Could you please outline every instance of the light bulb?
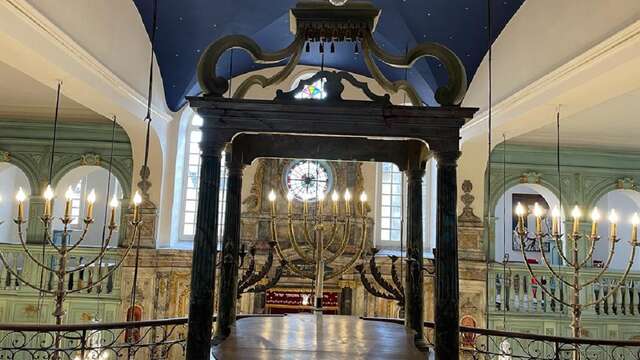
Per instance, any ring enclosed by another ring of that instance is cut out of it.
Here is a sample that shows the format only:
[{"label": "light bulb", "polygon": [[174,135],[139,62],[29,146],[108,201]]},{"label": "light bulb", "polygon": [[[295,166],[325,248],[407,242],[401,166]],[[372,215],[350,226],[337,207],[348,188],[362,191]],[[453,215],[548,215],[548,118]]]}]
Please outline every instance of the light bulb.
[{"label": "light bulb", "polygon": [[87,198],[87,202],[91,204],[94,204],[96,201],[96,194],[94,189],[92,189]]},{"label": "light bulb", "polygon": [[560,209],[559,211],[558,207],[554,207],[552,211],[552,214],[551,214],[553,218],[560,218]]},{"label": "light bulb", "polygon": [[597,207],[596,207],[592,210],[591,214],[591,218],[593,222],[597,222],[601,219],[601,215]]},{"label": "light bulb", "polygon": [[360,196],[360,201],[362,202],[366,202],[367,200],[367,194],[363,191]]},{"label": "light bulb", "polygon": [[351,199],[351,194],[348,189],[346,189],[344,195],[345,202],[346,201],[350,201]]},{"label": "light bulb", "polygon": [[138,206],[139,205],[141,204],[142,200],[142,198],[138,191],[136,191],[135,195],[134,193],[133,201],[134,205]]},{"label": "light bulb", "polygon": [[573,209],[571,213],[571,216],[575,219],[579,219],[582,215],[582,213],[579,207],[576,205]]},{"label": "light bulb", "polygon": [[334,190],[334,192],[333,192],[331,197],[332,201],[336,202],[339,201],[339,197],[338,193]]},{"label": "light bulb", "polygon": [[636,226],[639,224],[640,224],[640,217],[637,212],[635,213],[634,213],[631,219],[631,223]]},{"label": "light bulb", "polygon": [[114,194],[110,202],[110,206],[113,208],[117,208],[119,206],[119,202],[115,194]]},{"label": "light bulb", "polygon": [[518,217],[523,217],[526,213],[526,211],[523,205],[519,202],[518,202],[515,209],[515,212]]},{"label": "light bulb", "polygon": [[21,203],[25,201],[26,197],[26,195],[22,187],[19,187],[19,189],[16,195],[16,200]]},{"label": "light bulb", "polygon": [[543,213],[543,210],[537,202],[534,204],[534,208],[533,212],[535,217],[541,217]]},{"label": "light bulb", "polygon": [[274,190],[271,190],[269,194],[268,195],[268,200],[271,202],[275,202],[276,198],[276,194],[275,194]]},{"label": "light bulb", "polygon": [[50,185],[47,185],[47,186],[43,194],[43,197],[47,200],[49,201],[53,199],[54,195],[54,193]]},{"label": "light bulb", "polygon": [[286,196],[288,202],[289,200],[289,202],[293,201],[294,198],[294,194],[292,192],[288,192]]},{"label": "light bulb", "polygon": [[320,192],[317,197],[318,201],[322,202],[325,201],[326,195],[324,192]]},{"label": "light bulb", "polygon": [[345,5],[348,0],[329,0],[330,3],[335,6],[341,6]]},{"label": "light bulb", "polygon": [[609,221],[613,224],[618,224],[616,223],[620,220],[619,219],[617,212],[613,208],[610,212],[609,217]]},{"label": "light bulb", "polygon": [[74,195],[73,189],[70,185],[65,193],[65,199],[68,201],[72,200],[72,199]]}]

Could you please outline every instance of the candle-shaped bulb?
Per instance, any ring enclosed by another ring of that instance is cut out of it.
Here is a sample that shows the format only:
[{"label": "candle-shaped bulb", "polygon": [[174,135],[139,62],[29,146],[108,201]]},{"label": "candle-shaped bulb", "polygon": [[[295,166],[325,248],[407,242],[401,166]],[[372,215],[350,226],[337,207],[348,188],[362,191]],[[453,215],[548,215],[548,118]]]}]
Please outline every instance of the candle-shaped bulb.
[{"label": "candle-shaped bulb", "polygon": [[367,201],[367,194],[363,191],[360,196],[360,201],[363,202],[363,203]]},{"label": "candle-shaped bulb", "polygon": [[344,198],[347,202],[351,200],[351,194],[348,189],[346,189],[344,194]]},{"label": "candle-shaped bulb", "polygon": [[331,198],[333,202],[338,202],[339,200],[339,196],[337,192],[335,190],[332,194]]},{"label": "candle-shaped bulb", "polygon": [[115,208],[117,208],[119,206],[119,202],[115,194],[114,194],[110,202],[110,207]]},{"label": "candle-shaped bulb", "polygon": [[271,202],[275,202],[276,198],[276,194],[275,194],[274,190],[271,190],[268,195],[268,200]]},{"label": "candle-shaped bulb", "polygon": [[637,246],[638,229],[638,225],[640,222],[640,218],[637,213],[638,212],[634,213],[631,219],[632,226],[631,235],[631,244],[635,246],[636,244]]},{"label": "candle-shaped bulb", "polygon": [[72,200],[74,195],[74,192],[71,186],[70,185],[65,193],[65,199],[68,201]]},{"label": "candle-shaped bulb", "polygon": [[534,216],[538,218],[542,216],[543,214],[543,210],[541,206],[536,202],[534,205],[534,209],[533,212]]},{"label": "candle-shaped bulb", "polygon": [[552,218],[557,219],[559,219],[561,214],[560,215],[560,211],[558,207],[554,207],[552,211]]},{"label": "candle-shaped bulb", "polygon": [[324,192],[320,192],[317,197],[318,201],[322,202],[325,201],[326,195]]},{"label": "candle-shaped bulb", "polygon": [[292,202],[294,198],[294,194],[292,192],[288,192],[286,196],[288,202]]},{"label": "candle-shaped bulb", "polygon": [[526,213],[526,211],[523,205],[519,202],[518,202],[515,209],[515,212],[518,217],[523,217]]},{"label": "candle-shaped bulb", "polygon": [[591,218],[594,223],[600,221],[601,217],[600,213],[597,207],[596,207],[592,210],[591,214]]},{"label": "candle-shaped bulb", "polygon": [[613,208],[610,212],[609,217],[609,221],[613,224],[618,224],[616,223],[620,220],[619,219],[617,212]]},{"label": "candle-shaped bulb", "polygon": [[617,212],[613,208],[610,212],[609,216],[610,226],[610,237],[612,241],[615,241],[617,237],[617,224],[619,220],[619,218]]},{"label": "candle-shaped bulb", "polygon": [[95,204],[96,200],[96,194],[94,189],[93,188],[87,197],[87,202],[90,204]]},{"label": "candle-shaped bulb", "polygon": [[571,213],[571,216],[575,219],[580,219],[582,217],[582,213],[579,207],[576,205],[573,209]]},{"label": "candle-shaped bulb", "polygon": [[18,221],[22,221],[24,217],[24,204],[23,204],[26,198],[26,195],[22,187],[19,187],[18,193],[16,195],[16,199],[18,202],[18,215],[17,217]]},{"label": "candle-shaped bulb", "polygon": [[551,213],[552,221],[552,235],[557,236],[559,235],[559,226],[560,212],[557,206],[555,207],[554,207]]},{"label": "candle-shaped bulb", "polygon": [[631,220],[632,225],[634,225],[636,226],[640,224],[640,217],[637,212],[633,214]]},{"label": "candle-shaped bulb", "polygon": [[47,185],[47,186],[43,194],[43,197],[46,199],[44,200],[50,201],[53,199],[54,195],[54,193],[50,185]]},{"label": "candle-shaped bulb", "polygon": [[136,191],[133,198],[133,202],[135,206],[139,206],[142,202],[142,198],[138,191]]}]

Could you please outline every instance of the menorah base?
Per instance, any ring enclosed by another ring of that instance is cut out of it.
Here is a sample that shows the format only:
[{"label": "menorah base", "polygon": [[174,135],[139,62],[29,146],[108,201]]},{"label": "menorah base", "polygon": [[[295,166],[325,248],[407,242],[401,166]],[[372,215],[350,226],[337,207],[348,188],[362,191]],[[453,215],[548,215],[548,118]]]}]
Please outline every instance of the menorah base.
[{"label": "menorah base", "polygon": [[321,297],[317,297],[315,298],[314,307],[314,314],[320,314],[320,316],[323,312],[323,298]]}]

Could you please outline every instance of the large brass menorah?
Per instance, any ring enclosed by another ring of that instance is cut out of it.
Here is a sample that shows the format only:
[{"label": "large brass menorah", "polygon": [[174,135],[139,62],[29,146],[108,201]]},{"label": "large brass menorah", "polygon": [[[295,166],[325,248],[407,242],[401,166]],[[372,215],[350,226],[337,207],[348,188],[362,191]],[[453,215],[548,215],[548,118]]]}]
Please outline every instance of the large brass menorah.
[{"label": "large brass menorah", "polygon": [[[340,197],[335,190],[331,197],[332,209],[330,213],[325,212],[325,193],[320,193],[310,207],[310,201],[306,198],[302,200],[302,214],[294,214],[294,208],[293,203],[295,199],[292,193],[287,193],[287,213],[286,217],[289,241],[295,253],[294,257],[289,257],[285,254],[278,238],[277,224],[279,219],[276,210],[276,202],[277,196],[273,190],[269,193],[268,198],[271,204],[271,235],[274,242],[277,254],[290,272],[314,282],[314,311],[317,315],[322,313],[323,286],[325,281],[338,277],[351,269],[362,255],[365,249],[367,232],[366,209],[367,195],[363,192],[360,196],[360,219],[362,228],[360,242],[355,252],[346,263],[330,271],[326,271],[327,267],[333,264],[343,256],[351,239],[353,223],[358,220],[358,216],[353,212],[351,195],[348,189],[344,192],[343,200],[344,206],[341,213]],[[299,243],[295,224],[301,222],[301,226],[304,243]],[[313,272],[306,269],[312,265],[315,267]]]}]

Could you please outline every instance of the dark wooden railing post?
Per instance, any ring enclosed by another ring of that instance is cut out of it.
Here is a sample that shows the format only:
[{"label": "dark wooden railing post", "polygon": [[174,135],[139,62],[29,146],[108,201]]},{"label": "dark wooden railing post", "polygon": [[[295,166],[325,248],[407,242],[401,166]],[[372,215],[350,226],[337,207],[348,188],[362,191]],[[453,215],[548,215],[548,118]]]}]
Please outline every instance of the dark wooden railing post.
[{"label": "dark wooden railing post", "polygon": [[436,269],[435,284],[435,342],[436,360],[459,360],[459,292],[457,218],[456,210],[457,200],[457,159],[459,155],[458,151],[436,153],[437,161],[437,226],[435,264]]},{"label": "dark wooden railing post", "polygon": [[225,142],[207,129],[207,119],[203,127],[203,138],[201,143],[202,159],[200,174],[199,196],[196,229],[193,247],[191,281],[191,289],[189,311],[187,347],[186,360],[210,359],[211,336],[213,317],[213,290],[215,286],[215,261],[217,253],[218,204],[219,196],[221,153]]},{"label": "dark wooden railing post", "polygon": [[223,340],[229,335],[231,326],[235,321],[238,281],[240,234],[241,200],[242,182],[242,176],[243,164],[238,158],[237,154],[228,154],[226,163],[228,172],[225,217],[222,251],[222,262],[220,278],[220,286],[218,296],[218,300],[219,307],[216,325],[216,337],[215,342]]},{"label": "dark wooden railing post", "polygon": [[423,230],[422,213],[422,181],[425,171],[424,167],[417,162],[413,167],[405,170],[407,182],[407,254],[408,264],[405,281],[405,326],[415,331],[415,344],[419,349],[424,350],[428,348],[424,338],[424,330],[423,326],[424,318],[424,306],[423,283],[422,269],[423,265],[423,238],[422,234]]}]

